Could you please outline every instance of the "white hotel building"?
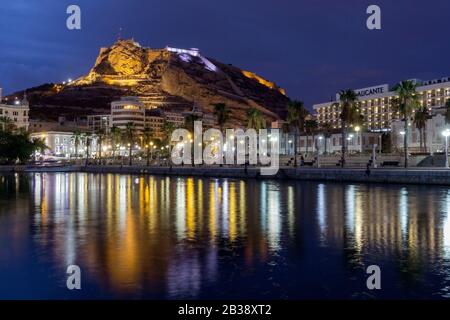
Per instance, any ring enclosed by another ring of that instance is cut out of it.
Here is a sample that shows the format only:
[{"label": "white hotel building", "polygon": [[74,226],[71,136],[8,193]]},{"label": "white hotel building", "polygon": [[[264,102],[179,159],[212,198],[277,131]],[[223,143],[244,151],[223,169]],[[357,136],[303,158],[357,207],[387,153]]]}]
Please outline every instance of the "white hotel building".
[{"label": "white hotel building", "polygon": [[[355,90],[359,98],[361,112],[364,118],[364,126],[370,131],[391,131],[392,122],[399,119],[399,114],[392,107],[392,99],[396,97],[396,92],[386,84],[382,84],[377,86]],[[431,114],[441,111],[445,105],[446,101],[450,99],[450,77],[446,77],[440,79],[424,81],[413,79],[418,84],[417,91],[422,105],[427,106]],[[339,94],[336,94],[336,100],[324,103],[314,105],[313,108],[317,114],[317,119],[319,126],[328,123],[335,129],[340,128],[340,107],[336,105],[339,101]]]}]

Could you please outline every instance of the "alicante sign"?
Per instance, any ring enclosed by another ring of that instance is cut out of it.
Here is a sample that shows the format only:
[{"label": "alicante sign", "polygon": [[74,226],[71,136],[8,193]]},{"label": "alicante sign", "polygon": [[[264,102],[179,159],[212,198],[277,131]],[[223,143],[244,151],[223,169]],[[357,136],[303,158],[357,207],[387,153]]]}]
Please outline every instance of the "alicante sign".
[{"label": "alicante sign", "polygon": [[[366,98],[370,96],[376,95],[383,94],[387,93],[389,91],[389,87],[388,84],[384,84],[382,85],[381,85],[365,88],[354,90],[354,91],[360,99],[361,98]],[[340,99],[340,95],[336,93],[336,98],[338,102]]]}]

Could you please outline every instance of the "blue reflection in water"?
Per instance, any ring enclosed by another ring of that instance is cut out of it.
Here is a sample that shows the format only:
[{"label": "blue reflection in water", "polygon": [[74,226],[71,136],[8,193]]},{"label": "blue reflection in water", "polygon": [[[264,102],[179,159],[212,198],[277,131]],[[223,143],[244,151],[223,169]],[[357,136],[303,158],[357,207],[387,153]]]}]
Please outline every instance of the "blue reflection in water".
[{"label": "blue reflection in water", "polygon": [[[305,298],[450,298],[450,192],[444,187],[366,185],[264,180],[208,179],[145,176],[76,174],[0,175],[0,298],[147,298],[151,299],[272,298],[292,299]],[[83,270],[83,291],[71,293],[65,289],[65,271],[69,264],[78,264]],[[382,268],[382,292],[368,291],[365,286],[365,266],[376,264]]]}]

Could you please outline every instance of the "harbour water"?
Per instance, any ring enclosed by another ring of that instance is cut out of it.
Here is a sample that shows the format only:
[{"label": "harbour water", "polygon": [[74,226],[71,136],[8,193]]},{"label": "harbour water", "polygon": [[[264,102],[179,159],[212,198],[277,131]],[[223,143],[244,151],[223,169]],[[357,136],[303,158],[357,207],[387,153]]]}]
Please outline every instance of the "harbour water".
[{"label": "harbour water", "polygon": [[[274,180],[195,178],[134,175],[73,173],[32,173],[26,174],[0,174],[0,299],[337,299],[391,299],[414,298],[444,299],[450,296],[450,191],[447,187],[410,185],[350,184]],[[81,290],[68,291],[66,270],[69,265],[78,265],[81,269]],[[368,290],[366,268],[377,264],[381,269],[381,290]]]}]

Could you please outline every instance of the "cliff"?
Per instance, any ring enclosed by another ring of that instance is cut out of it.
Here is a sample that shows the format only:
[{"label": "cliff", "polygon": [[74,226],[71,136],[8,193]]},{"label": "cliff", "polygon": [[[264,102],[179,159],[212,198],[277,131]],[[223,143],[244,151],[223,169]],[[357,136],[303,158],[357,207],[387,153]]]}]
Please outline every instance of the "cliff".
[{"label": "cliff", "polygon": [[[41,105],[41,111],[46,108],[71,107],[79,111],[82,107],[87,114],[102,111],[108,112],[111,101],[125,95],[138,95],[148,107],[189,110],[194,103],[205,112],[212,112],[214,103],[225,103],[232,110],[232,119],[239,124],[245,122],[247,110],[252,107],[259,108],[269,120],[285,117],[288,100],[284,91],[271,82],[251,72],[202,56],[197,49],[183,50],[169,47],[162,49],[143,48],[134,40],[120,40],[109,48],[102,48],[93,67],[88,74],[68,84],[51,84],[27,90],[32,106]],[[48,114],[48,112],[38,112],[36,107],[34,114]]]}]

